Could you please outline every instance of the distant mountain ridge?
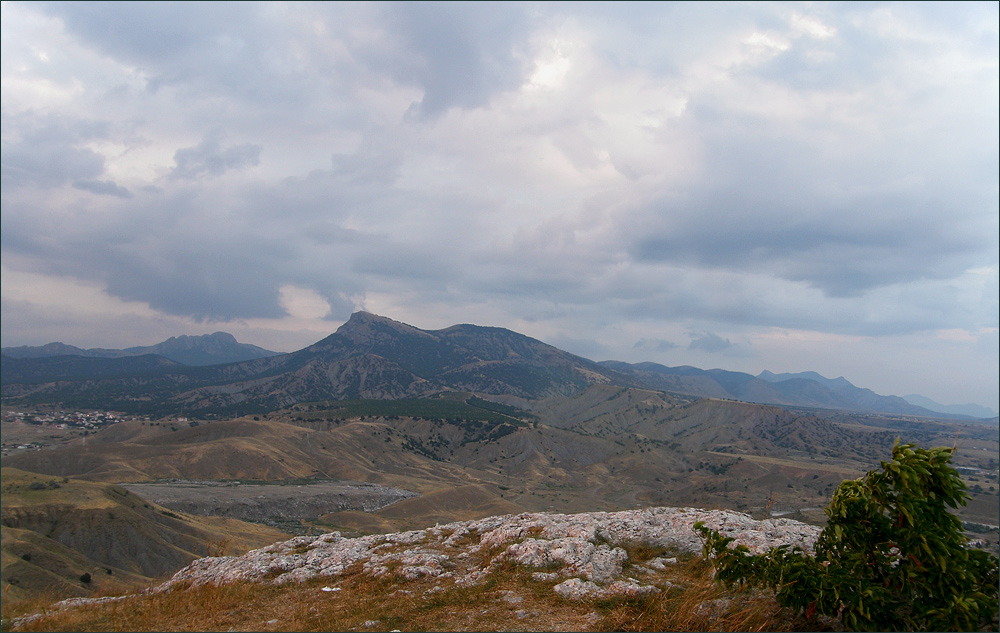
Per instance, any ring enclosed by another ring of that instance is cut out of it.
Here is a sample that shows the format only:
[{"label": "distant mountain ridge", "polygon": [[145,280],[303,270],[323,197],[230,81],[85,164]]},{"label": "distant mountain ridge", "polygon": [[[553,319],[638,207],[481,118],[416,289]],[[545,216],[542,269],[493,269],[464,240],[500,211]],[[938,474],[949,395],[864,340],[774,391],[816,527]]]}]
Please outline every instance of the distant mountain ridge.
[{"label": "distant mountain ridge", "polygon": [[779,383],[790,380],[799,379],[810,380],[820,384],[834,392],[845,395],[858,402],[869,402],[891,397],[893,405],[905,409],[900,401],[934,412],[981,419],[997,418],[997,412],[973,403],[949,405],[944,405],[924,396],[913,394],[902,396],[881,396],[867,389],[857,387],[842,377],[831,379],[825,377],[813,371],[777,374],[764,370],[757,377],[772,383]]},{"label": "distant mountain ridge", "polygon": [[40,346],[24,346],[3,348],[2,354],[10,358],[48,358],[60,356],[79,356],[87,358],[120,358],[155,354],[184,365],[201,366],[239,362],[277,355],[278,353],[251,344],[239,343],[233,335],[225,332],[216,332],[212,334],[196,336],[183,335],[174,337],[155,345],[130,347],[125,349],[112,349],[98,348],[84,349],[59,342],[55,342]]},{"label": "distant mountain ridge", "polygon": [[928,408],[896,396],[882,396],[868,389],[857,387],[842,377],[828,379],[815,372],[788,373],[778,374],[765,370],[756,377],[750,374],[719,369],[704,370],[688,366],[671,367],[649,362],[631,364],[619,361],[603,361],[601,365],[624,374],[648,388],[704,397],[724,398],[764,404],[934,417],[971,418],[995,418],[996,414],[981,407],[983,415],[977,416],[962,412]]},{"label": "distant mountain ridge", "polygon": [[[501,328],[462,324],[438,330],[424,330],[367,312],[357,312],[333,334],[299,351],[281,355],[237,343],[231,335],[219,333],[201,337],[175,337],[159,345],[125,350],[90,350],[95,354],[148,352],[144,355],[112,358],[83,358],[79,355],[24,358],[29,354],[65,352],[68,347],[55,344],[41,348],[10,348],[3,350],[2,393],[7,402],[61,401],[78,407],[113,406],[123,410],[174,412],[254,413],[272,411],[301,402],[353,399],[395,399],[423,397],[449,391],[467,392],[525,401],[577,393],[595,384],[645,388],[692,396],[737,400],[763,404],[917,416],[963,418],[962,414],[930,410],[895,396],[883,396],[855,386],[844,378],[828,379],[814,372],[778,375],[765,370],[759,376],[719,369],[704,370],[689,366],[669,367],[655,363],[595,362],[569,353],[522,334]],[[196,366],[194,355],[215,352],[214,358],[237,345],[260,356],[239,362]]]},{"label": "distant mountain ridge", "polygon": [[993,410],[973,403],[946,405],[941,404],[929,398],[916,394],[910,394],[901,397],[912,404],[937,412],[958,415],[963,415],[978,418],[986,418],[997,417],[997,412]]}]

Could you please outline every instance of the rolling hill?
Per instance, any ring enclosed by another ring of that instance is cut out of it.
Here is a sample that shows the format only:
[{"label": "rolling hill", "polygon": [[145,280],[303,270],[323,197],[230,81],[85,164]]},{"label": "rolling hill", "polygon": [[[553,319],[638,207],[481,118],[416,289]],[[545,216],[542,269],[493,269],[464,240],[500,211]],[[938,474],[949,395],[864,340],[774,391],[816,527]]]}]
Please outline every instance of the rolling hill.
[{"label": "rolling hill", "polygon": [[[595,385],[569,396],[555,395],[532,402],[530,412],[455,391],[425,399],[305,402],[265,415],[188,426],[166,422],[127,421],[61,448],[5,456],[2,464],[55,477],[72,477],[98,482],[138,482],[172,479],[230,479],[282,481],[315,478],[367,482],[410,490],[422,494],[362,517],[357,513],[324,519],[357,530],[366,522],[404,529],[428,520],[461,520],[501,511],[618,509],[651,503],[762,509],[766,501],[790,507],[822,507],[829,491],[845,477],[871,469],[887,452],[899,431],[873,427],[871,419],[847,416],[833,420],[796,413],[776,406],[676,396],[662,392],[609,385]],[[919,441],[949,442],[957,430],[944,423],[926,428]],[[971,452],[959,462],[975,469],[990,466]],[[970,441],[988,432],[978,426],[960,432]],[[983,436],[983,446],[996,453],[995,441]],[[427,501],[439,493],[447,503]],[[450,497],[456,489],[468,492]]]}]

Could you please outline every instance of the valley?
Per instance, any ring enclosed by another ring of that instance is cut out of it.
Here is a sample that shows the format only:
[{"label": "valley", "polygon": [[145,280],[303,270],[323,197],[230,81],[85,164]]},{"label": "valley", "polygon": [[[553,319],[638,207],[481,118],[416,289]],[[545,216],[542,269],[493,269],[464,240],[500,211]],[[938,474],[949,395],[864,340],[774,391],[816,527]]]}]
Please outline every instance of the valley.
[{"label": "valley", "polygon": [[[596,385],[574,395],[546,398],[521,409],[467,393],[451,393],[414,401],[330,401],[299,404],[267,414],[183,425],[135,420],[122,422],[75,444],[8,456],[3,464],[47,475],[123,484],[144,498],[193,514],[212,514],[272,523],[294,533],[338,529],[357,534],[414,529],[428,524],[527,511],[573,512],[623,509],[659,505],[733,509],[759,516],[780,514],[822,524],[824,507],[836,486],[877,466],[899,436],[931,445],[959,444],[955,462],[971,486],[972,498],[959,515],[970,523],[997,525],[996,475],[997,441],[987,428],[941,421],[903,435],[896,418],[858,420],[799,415],[779,407],[677,396],[641,389]],[[365,506],[364,490],[350,500],[343,493],[351,486],[409,491],[414,494],[377,508]]]},{"label": "valley", "polygon": [[3,466],[2,473],[3,504],[1,513],[4,602],[17,601],[43,595],[68,597],[91,595],[102,592],[130,590],[160,579],[196,558],[208,555],[240,553],[284,537],[284,532],[266,526],[220,517],[198,517],[172,511],[152,503],[118,486],[63,477],[57,478]]},{"label": "valley", "polygon": [[373,512],[404,499],[418,495],[408,491],[372,484],[344,481],[328,481],[308,479],[277,482],[251,483],[236,481],[199,481],[175,480],[162,482],[122,484],[122,488],[165,508],[200,516],[218,516],[265,524],[292,533],[306,532],[302,522],[316,520],[319,516],[335,511],[350,511]]}]

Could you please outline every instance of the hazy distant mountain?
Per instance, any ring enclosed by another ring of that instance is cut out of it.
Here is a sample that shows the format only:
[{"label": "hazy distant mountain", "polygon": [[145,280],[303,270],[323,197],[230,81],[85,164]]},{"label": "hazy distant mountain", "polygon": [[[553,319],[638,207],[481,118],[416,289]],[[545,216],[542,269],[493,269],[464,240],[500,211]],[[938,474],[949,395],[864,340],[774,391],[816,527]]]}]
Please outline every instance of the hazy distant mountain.
[{"label": "hazy distant mountain", "polygon": [[854,385],[842,377],[831,379],[825,377],[816,372],[812,371],[793,373],[784,373],[776,374],[764,369],[757,377],[770,383],[776,383],[794,379],[800,379],[809,380],[820,384],[834,392],[840,392],[856,388]]},{"label": "hazy distant mountain", "polygon": [[922,396],[912,395],[902,397],[894,396],[882,396],[868,389],[857,387],[842,377],[830,379],[811,371],[804,372],[775,374],[766,370],[757,376],[786,393],[796,381],[808,381],[821,385],[853,405],[845,408],[853,408],[859,410],[869,410],[890,413],[900,413],[918,415],[925,415],[929,412],[984,419],[996,417],[997,413],[975,404],[961,405],[942,405]]},{"label": "hazy distant mountain", "polygon": [[968,416],[976,418],[993,418],[997,417],[997,412],[985,407],[972,403],[948,405],[943,405],[928,398],[917,394],[903,395],[903,399],[913,404],[936,412]]},{"label": "hazy distant mountain", "polygon": [[726,398],[758,403],[845,410],[939,417],[939,413],[915,405],[895,396],[881,396],[868,389],[858,388],[843,378],[828,379],[814,372],[804,372],[796,374],[774,374],[766,370],[756,377],[749,374],[718,369],[704,370],[687,366],[669,367],[650,362],[635,364],[613,361],[607,361],[600,364],[625,374],[645,387],[705,397]]},{"label": "hazy distant mountain", "polygon": [[232,335],[224,332],[197,336],[177,336],[155,345],[132,347],[124,349],[107,349],[101,348],[83,349],[58,342],[33,347],[27,346],[3,348],[2,353],[10,358],[44,358],[70,355],[91,358],[117,358],[155,354],[185,365],[200,366],[238,362],[277,355],[278,353],[250,344],[239,343]]}]

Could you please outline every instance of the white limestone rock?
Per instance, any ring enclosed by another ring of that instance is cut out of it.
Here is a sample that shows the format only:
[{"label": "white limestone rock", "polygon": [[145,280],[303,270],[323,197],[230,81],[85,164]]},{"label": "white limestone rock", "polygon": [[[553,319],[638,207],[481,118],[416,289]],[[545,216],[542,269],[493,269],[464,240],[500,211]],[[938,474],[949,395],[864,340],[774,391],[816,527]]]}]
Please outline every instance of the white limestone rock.
[{"label": "white limestone rock", "polygon": [[[407,579],[426,577],[453,578],[457,585],[477,584],[504,561],[539,570],[532,575],[539,580],[569,579],[557,585],[559,592],[577,595],[647,592],[647,588],[634,580],[620,578],[627,555],[625,547],[637,543],[684,552],[701,552],[702,544],[692,525],[699,520],[758,554],[782,543],[811,550],[820,528],[785,519],[755,520],[745,514],[731,511],[657,507],[640,510],[573,514],[533,513],[497,516],[393,534],[346,538],[336,532],[317,536],[301,536],[235,557],[218,557],[195,560],[157,589],[161,591],[178,584],[221,584],[233,582],[302,582],[318,577],[337,577],[356,564],[375,577],[393,572]],[[659,558],[644,563],[648,570],[662,570],[677,559]]]}]

